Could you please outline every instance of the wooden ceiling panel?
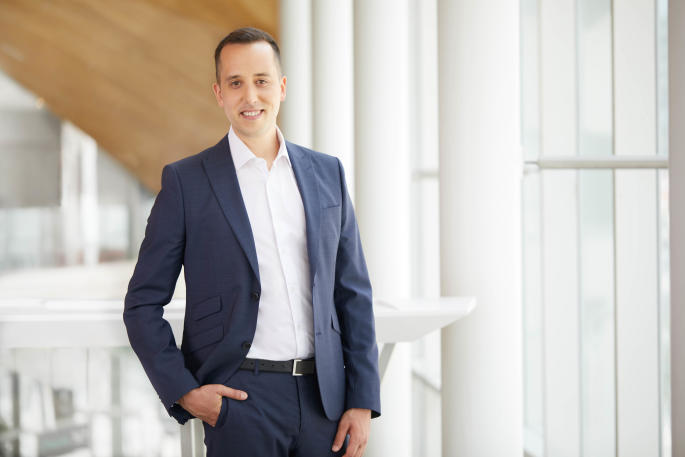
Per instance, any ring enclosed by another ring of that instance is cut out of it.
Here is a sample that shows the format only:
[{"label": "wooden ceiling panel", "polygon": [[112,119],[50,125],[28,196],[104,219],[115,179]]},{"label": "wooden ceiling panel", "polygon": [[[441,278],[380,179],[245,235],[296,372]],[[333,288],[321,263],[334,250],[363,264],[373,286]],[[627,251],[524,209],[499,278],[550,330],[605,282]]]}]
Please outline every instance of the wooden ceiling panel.
[{"label": "wooden ceiling panel", "polygon": [[207,0],[188,2],[168,0],[119,0],[115,2],[93,2],[82,0],[27,1],[23,0],[0,0],[0,68],[25,87],[44,99],[48,107],[59,116],[69,120],[96,139],[100,145],[118,159],[154,192],[159,189],[160,171],[164,164],[197,152],[215,143],[229,128],[224,113],[216,104],[211,88],[214,75],[213,52],[217,42],[232,29],[247,25],[259,27],[275,35],[278,21],[277,0],[229,1]]},{"label": "wooden ceiling panel", "polygon": [[[149,2],[168,9],[186,18],[193,18],[204,24],[214,24],[222,27],[228,17],[235,22],[235,27],[253,26],[267,31],[277,38],[278,6],[278,2],[258,0],[205,0],[197,4],[182,0],[148,0]],[[264,14],[267,9],[272,14]]]}]

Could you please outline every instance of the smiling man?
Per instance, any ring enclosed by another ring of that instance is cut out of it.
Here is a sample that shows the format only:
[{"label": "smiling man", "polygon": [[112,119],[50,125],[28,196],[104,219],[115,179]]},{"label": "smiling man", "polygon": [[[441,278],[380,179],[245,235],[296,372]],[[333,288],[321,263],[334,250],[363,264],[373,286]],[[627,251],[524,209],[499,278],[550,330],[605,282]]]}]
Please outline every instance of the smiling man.
[{"label": "smiling man", "polygon": [[[155,201],[125,301],[124,320],[132,346],[169,414],[182,423],[195,416],[203,421],[208,456],[279,457],[361,456],[365,450],[371,418],[380,416],[380,386],[370,283],[353,208],[346,185],[343,167],[337,158],[287,142],[276,124],[279,107],[286,96],[286,78],[282,73],[278,46],[270,35],[253,27],[234,30],[218,44],[215,52],[216,80],[212,90],[232,127],[216,145],[188,158],[166,165],[162,173],[162,188]],[[186,313],[180,351],[161,308],[170,301],[182,264],[186,282]]]}]

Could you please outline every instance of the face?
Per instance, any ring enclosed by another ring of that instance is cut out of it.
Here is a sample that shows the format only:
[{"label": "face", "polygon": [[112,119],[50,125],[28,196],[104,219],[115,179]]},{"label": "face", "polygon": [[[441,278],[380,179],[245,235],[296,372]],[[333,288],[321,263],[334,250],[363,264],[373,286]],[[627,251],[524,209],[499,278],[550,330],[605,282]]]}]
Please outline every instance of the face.
[{"label": "face", "polygon": [[235,132],[243,139],[263,139],[275,134],[276,119],[281,102],[286,98],[286,77],[280,75],[273,50],[267,42],[259,41],[245,44],[231,44],[224,46],[220,54],[220,85],[213,83],[213,90],[218,103],[223,109]]}]

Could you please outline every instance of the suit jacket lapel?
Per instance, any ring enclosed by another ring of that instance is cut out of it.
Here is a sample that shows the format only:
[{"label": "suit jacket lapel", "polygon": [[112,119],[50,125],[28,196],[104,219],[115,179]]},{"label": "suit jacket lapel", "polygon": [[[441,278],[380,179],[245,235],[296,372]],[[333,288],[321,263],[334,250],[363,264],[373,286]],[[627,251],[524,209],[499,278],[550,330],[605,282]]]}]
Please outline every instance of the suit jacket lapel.
[{"label": "suit jacket lapel", "polygon": [[209,150],[203,161],[203,165],[213,190],[219,202],[221,208],[239,243],[244,251],[252,269],[259,281],[260,279],[256,250],[253,235],[237,177],[237,175],[230,151],[227,135],[224,135],[220,142]]},{"label": "suit jacket lapel", "polygon": [[[244,252],[256,276],[260,280],[257,256],[253,235],[231,155],[227,135],[224,135],[217,145],[209,150],[203,161],[203,165],[213,190],[216,195],[222,210]],[[300,147],[286,140],[286,145],[303,203],[305,213],[310,276],[313,286],[316,270],[316,261],[319,242],[321,215],[321,209],[318,180],[313,166],[311,157]]]},{"label": "suit jacket lapel", "polygon": [[312,163],[311,154],[306,153],[301,147],[290,142],[286,141],[286,146],[291,161],[298,186],[303,202],[306,221],[307,243],[311,283],[313,287],[316,270],[316,262],[319,243],[321,216],[321,210],[319,186],[317,177]]}]

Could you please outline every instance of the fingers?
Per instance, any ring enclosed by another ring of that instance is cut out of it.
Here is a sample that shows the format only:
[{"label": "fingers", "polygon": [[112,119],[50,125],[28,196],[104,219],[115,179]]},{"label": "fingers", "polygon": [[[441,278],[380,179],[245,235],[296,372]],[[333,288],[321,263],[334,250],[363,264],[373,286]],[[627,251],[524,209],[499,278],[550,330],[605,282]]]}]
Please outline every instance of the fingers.
[{"label": "fingers", "polygon": [[368,416],[363,412],[359,410],[348,410],[341,419],[341,423],[346,423],[345,428],[350,437],[345,453],[343,457],[362,457],[368,442],[370,415]]},{"label": "fingers", "polygon": [[220,395],[228,397],[232,399],[239,400],[245,400],[247,397],[247,393],[243,391],[236,389],[231,388],[224,385],[220,385],[216,392]]},{"label": "fingers", "polygon": [[350,435],[350,439],[347,446],[346,452],[343,457],[361,457],[366,446],[366,443],[361,443],[359,439],[358,435],[351,431]]},{"label": "fingers", "polygon": [[357,444],[358,445],[353,445],[350,440],[350,442],[346,450],[346,452],[343,457],[361,457],[363,453],[363,450],[361,446]]},{"label": "fingers", "polygon": [[207,385],[214,388],[214,393],[216,400],[216,405],[211,413],[210,420],[205,420],[213,427],[215,427],[218,421],[223,403],[223,397],[225,397],[236,400],[245,400],[247,397],[247,393],[240,390],[231,388],[222,384],[216,384],[212,385]]},{"label": "fingers", "polygon": [[348,431],[349,427],[349,422],[345,421],[341,419],[338,426],[337,433],[336,433],[332,447],[332,452],[337,452],[341,448]]},{"label": "fingers", "polygon": [[215,409],[216,413],[213,413],[211,422],[207,422],[213,427],[216,426],[221,410],[223,400],[222,396],[217,396],[218,401],[218,405]]},{"label": "fingers", "polygon": [[340,450],[344,442],[345,437],[348,433],[350,437],[345,453],[343,457],[362,457],[366,447],[368,438],[368,435],[363,432],[363,428],[355,426],[353,421],[341,419],[332,447],[332,451],[336,452]]},{"label": "fingers", "polygon": [[357,433],[354,433],[351,429],[350,435],[350,439],[347,446],[346,451],[343,457],[362,457],[367,443],[365,439],[362,440]]}]

